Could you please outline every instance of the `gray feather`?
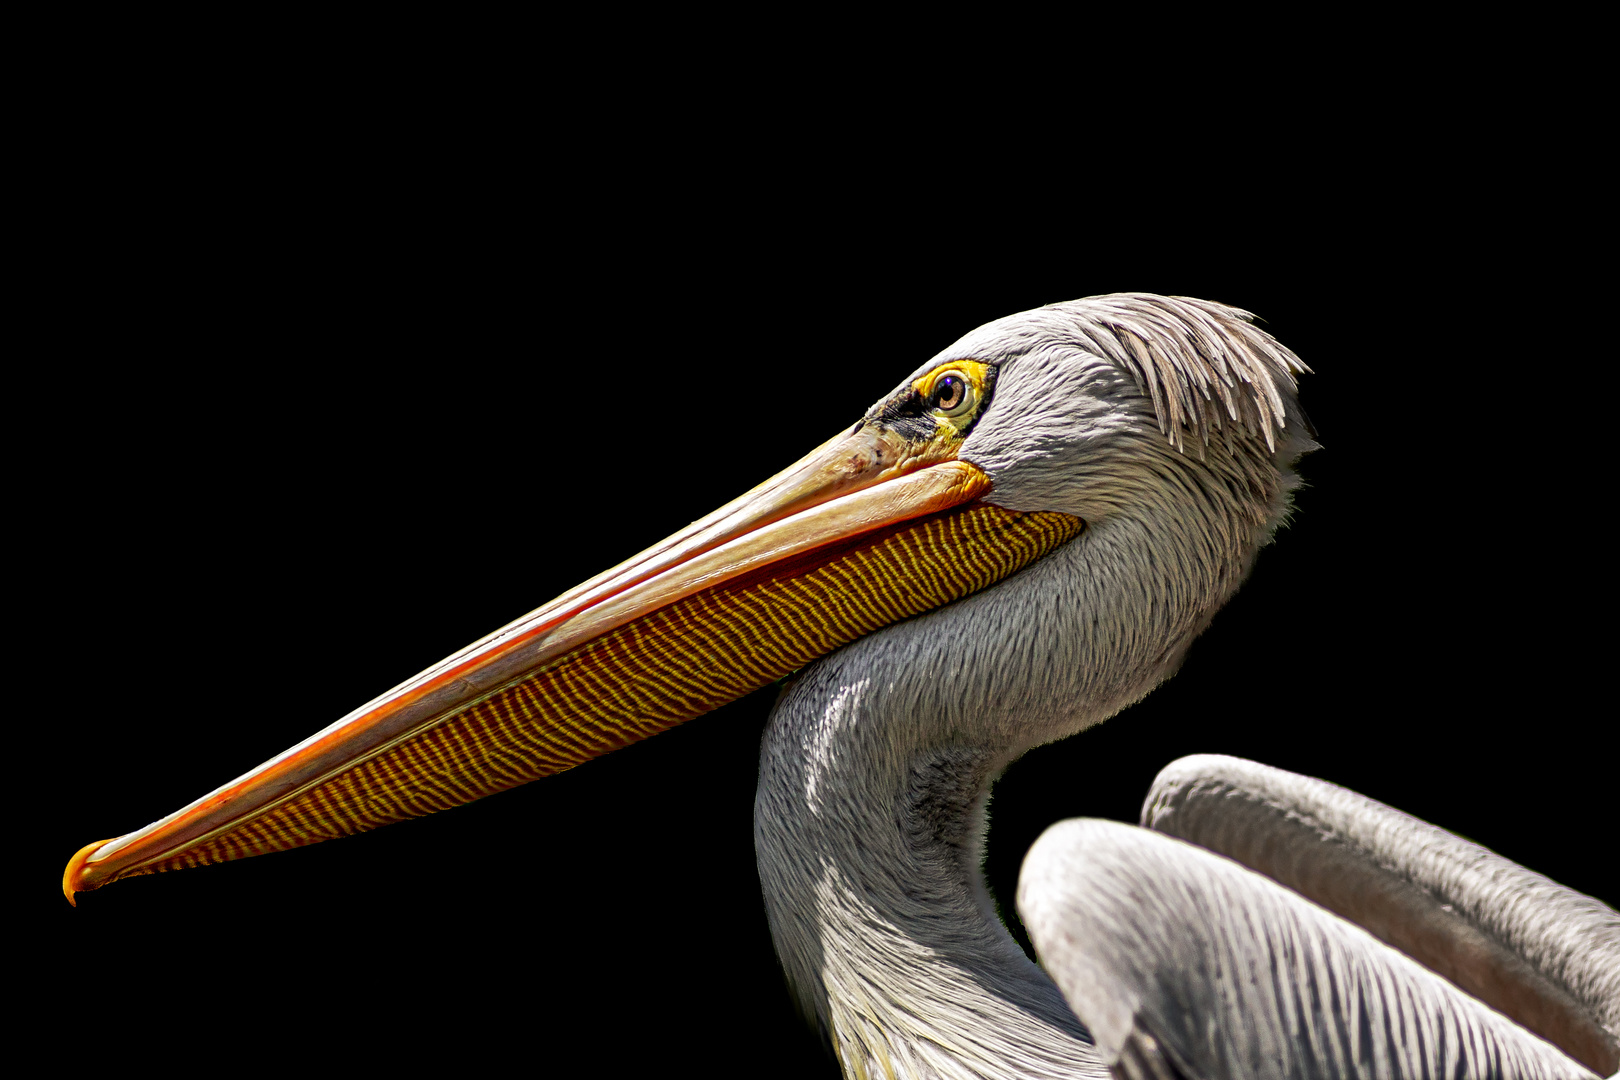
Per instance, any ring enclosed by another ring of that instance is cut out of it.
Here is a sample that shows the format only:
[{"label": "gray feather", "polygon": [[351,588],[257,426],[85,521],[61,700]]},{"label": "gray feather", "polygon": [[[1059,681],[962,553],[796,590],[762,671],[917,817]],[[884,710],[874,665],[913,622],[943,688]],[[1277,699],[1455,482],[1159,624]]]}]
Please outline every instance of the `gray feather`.
[{"label": "gray feather", "polygon": [[1538,1078],[1595,1076],[1557,1048],[1519,1027],[1354,926],[1229,860],[1173,838],[1119,823],[1078,819],[1049,828],[1025,858],[1018,905],[1044,964],[1112,1061],[1135,1031],[1148,1031],[1183,1074],[1214,1080],[1249,1078],[1370,1077]]},{"label": "gray feather", "polygon": [[1455,835],[1336,785],[1231,757],[1203,755],[1181,759],[1160,772],[1144,805],[1141,824],[1227,855],[1354,922],[1607,1075],[1620,1065],[1620,914],[1594,898],[1579,894]]}]

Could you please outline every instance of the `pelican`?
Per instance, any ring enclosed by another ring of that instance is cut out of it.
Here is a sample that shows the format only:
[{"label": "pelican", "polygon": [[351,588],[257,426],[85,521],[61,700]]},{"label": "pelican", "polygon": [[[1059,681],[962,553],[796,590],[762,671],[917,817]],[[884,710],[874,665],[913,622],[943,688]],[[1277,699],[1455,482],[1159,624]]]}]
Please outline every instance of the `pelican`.
[{"label": "pelican", "polygon": [[1351,792],[1231,757],[1171,762],[1147,796],[1141,827],[1082,820],[1056,825],[1028,855],[1017,899],[1043,965],[1031,964],[1003,927],[979,876],[986,794],[993,779],[1028,749],[1080,732],[1135,702],[1170,675],[1288,513],[1297,459],[1315,446],[1296,392],[1304,364],[1237,309],[1183,298],[1120,294],[1041,308],[984,325],[916,369],[851,427],[735,502],[444,660],[253,770],[142,830],[81,848],[63,875],[68,898],[119,879],[305,846],[448,808],[566,769],[705,713],[756,688],[786,680],[761,746],[754,840],[771,931],[789,983],[850,1077],[1457,1075],[1586,1076],[1613,1071],[1620,1020],[1620,918],[1609,908]]}]

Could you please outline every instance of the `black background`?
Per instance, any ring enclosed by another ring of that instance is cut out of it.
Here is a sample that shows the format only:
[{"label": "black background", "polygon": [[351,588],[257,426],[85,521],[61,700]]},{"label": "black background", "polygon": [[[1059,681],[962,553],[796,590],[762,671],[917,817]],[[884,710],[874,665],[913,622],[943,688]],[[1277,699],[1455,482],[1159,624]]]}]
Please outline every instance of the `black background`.
[{"label": "black background", "polygon": [[997,895],[1010,899],[1023,851],[1050,822],[1077,815],[1133,820],[1155,771],[1186,752],[1227,752],[1343,783],[1614,903],[1610,678],[1592,624],[1608,625],[1606,501],[1592,450],[1611,410],[1594,372],[1613,361],[1587,280],[1579,198],[1550,206],[1544,180],[1491,158],[1464,135],[1372,130],[1350,109],[1296,140],[1133,149],[1082,124],[1053,155],[1013,155],[986,114],[927,135],[828,127],[811,106],[765,123],[729,114],[697,123],[651,102],[636,120],[586,121],[515,79],[492,116],[479,89],[454,98],[350,87],[324,103],[248,89],[221,106],[194,92],[98,102],[42,165],[29,359],[40,381],[14,405],[27,563],[23,660],[40,751],[24,767],[47,794],[22,821],[41,1000],[140,1056],[187,1048],[298,1066],[318,1041],[322,1067],[558,1066],[582,1052],[622,1076],[685,1060],[716,1076],[768,1059],[773,1075],[834,1073],[791,1007],[770,948],[753,862],[751,817],[757,750],[773,689],[570,773],[451,812],[304,851],[121,883],[67,908],[52,882],[80,844],[136,829],[261,761],[442,656],[709,511],[848,425],[915,366],[985,320],[1049,302],[1124,289],[1191,295],[1247,307],[1314,368],[1302,391],[1324,449],[1306,459],[1297,515],[1170,683],[1106,725],[1019,761],[994,791],[988,872]]}]

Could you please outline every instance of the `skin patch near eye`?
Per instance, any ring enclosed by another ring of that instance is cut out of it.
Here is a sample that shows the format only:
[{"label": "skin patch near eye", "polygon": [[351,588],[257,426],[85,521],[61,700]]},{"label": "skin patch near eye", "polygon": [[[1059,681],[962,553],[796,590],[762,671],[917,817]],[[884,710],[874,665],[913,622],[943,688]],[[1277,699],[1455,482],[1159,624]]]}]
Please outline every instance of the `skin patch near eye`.
[{"label": "skin patch near eye", "polygon": [[997,375],[996,366],[978,361],[960,360],[939,365],[921,377],[903,385],[866,415],[851,435],[867,430],[871,444],[868,453],[870,460],[886,460],[898,474],[954,458],[962,442],[991,401]]},{"label": "skin patch near eye", "polygon": [[913,382],[912,387],[922,399],[942,434],[959,438],[966,434],[989,399],[995,376],[995,367],[971,359],[944,364]]}]

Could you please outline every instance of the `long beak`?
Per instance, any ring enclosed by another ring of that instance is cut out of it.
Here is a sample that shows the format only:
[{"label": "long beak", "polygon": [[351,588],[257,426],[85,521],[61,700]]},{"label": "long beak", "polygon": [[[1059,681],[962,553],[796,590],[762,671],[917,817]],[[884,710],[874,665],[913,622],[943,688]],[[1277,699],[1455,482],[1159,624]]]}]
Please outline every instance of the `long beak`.
[{"label": "long beak", "polygon": [[314,843],[441,810],[560,771],[726,704],[883,625],[949,602],[1001,579],[1078,533],[1083,523],[1062,514],[1019,514],[978,502],[991,484],[978,468],[954,459],[955,444],[914,440],[869,420],[708,517],[440,662],[248,773],[142,830],[82,848],[68,864],[62,884],[68,899],[123,877],[201,865]]}]

